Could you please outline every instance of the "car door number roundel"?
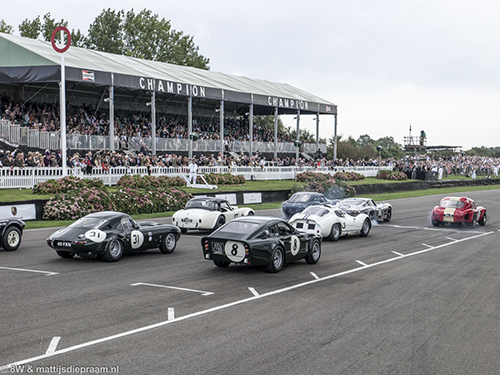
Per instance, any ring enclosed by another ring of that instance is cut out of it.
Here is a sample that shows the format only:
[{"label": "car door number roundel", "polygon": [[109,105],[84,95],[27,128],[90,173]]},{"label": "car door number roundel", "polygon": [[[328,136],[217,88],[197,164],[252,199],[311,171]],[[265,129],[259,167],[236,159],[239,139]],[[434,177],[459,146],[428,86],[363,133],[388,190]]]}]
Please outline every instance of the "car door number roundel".
[{"label": "car door number roundel", "polygon": [[90,229],[92,230],[88,230],[85,234],[85,238],[97,243],[103,242],[106,238],[106,234],[105,232],[100,230],[101,229]]},{"label": "car door number roundel", "polygon": [[142,232],[134,230],[134,231],[131,232],[130,237],[131,248],[134,249],[140,248],[142,245],[144,241],[144,236]]},{"label": "car door number roundel", "polygon": [[294,256],[298,254],[300,246],[300,241],[298,237],[293,235],[291,237],[291,254]]},{"label": "car door number roundel", "polygon": [[245,249],[243,243],[234,241],[227,241],[224,248],[225,253],[228,258],[233,262],[240,262],[244,259],[245,255]]}]

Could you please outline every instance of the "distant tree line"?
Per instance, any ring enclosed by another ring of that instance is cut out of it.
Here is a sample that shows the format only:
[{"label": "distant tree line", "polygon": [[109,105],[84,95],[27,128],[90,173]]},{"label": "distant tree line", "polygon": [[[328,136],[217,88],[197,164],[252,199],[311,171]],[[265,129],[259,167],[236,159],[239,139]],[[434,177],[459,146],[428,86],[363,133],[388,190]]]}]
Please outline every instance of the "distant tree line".
[{"label": "distant tree line", "polygon": [[[345,159],[360,160],[368,160],[377,158],[380,156],[384,159],[391,158],[400,159],[404,156],[404,152],[402,146],[394,141],[394,138],[390,136],[383,137],[377,140],[372,139],[368,134],[362,135],[356,140],[351,136],[348,136],[347,139],[343,139],[344,135],[338,135],[337,140],[337,159],[347,160]],[[327,158],[332,160],[334,152],[334,139],[333,137],[329,139],[327,150]],[[379,150],[377,147],[383,147]]]},{"label": "distant tree line", "polygon": [[[127,12],[123,10],[116,11],[110,8],[103,10],[90,25],[86,36],[79,30],[71,29],[71,45],[99,51],[135,57],[144,59],[194,67],[209,70],[209,59],[199,54],[199,47],[194,44],[193,37],[172,29],[170,21],[160,17],[149,10],[145,9],[136,14],[133,9]],[[33,20],[25,19],[19,26],[19,32],[21,36],[36,39],[41,38],[46,41],[50,41],[54,29],[59,26],[68,26],[68,22],[63,19],[56,21],[49,12],[42,17],[39,16]],[[15,28],[0,19],[0,32],[13,33]]]}]

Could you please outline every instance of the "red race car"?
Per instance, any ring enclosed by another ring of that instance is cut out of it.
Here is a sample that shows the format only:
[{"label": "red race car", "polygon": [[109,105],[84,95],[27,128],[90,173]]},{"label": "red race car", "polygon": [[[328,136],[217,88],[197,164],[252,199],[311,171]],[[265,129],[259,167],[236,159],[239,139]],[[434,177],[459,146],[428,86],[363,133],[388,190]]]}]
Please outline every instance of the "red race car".
[{"label": "red race car", "polygon": [[486,223],[487,219],[486,210],[484,207],[478,205],[471,199],[467,197],[445,197],[440,202],[439,206],[434,207],[431,216],[431,222],[433,226],[437,226],[448,223],[451,224],[464,224],[472,228],[476,227],[476,222],[483,227]]}]

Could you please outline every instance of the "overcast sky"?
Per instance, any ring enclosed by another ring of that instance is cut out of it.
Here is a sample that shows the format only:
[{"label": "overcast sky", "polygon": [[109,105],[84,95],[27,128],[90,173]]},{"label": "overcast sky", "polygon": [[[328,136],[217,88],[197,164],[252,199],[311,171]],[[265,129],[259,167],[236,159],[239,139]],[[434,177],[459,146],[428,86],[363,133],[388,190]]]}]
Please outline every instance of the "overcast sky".
[{"label": "overcast sky", "polygon": [[[356,138],[365,133],[374,139],[391,135],[397,143],[403,144],[403,137],[409,135],[410,125],[415,136],[425,129],[429,145],[463,146],[465,150],[477,146],[500,147],[500,48],[500,5],[498,1],[477,0],[473,2],[461,0],[308,0],[257,0],[247,1],[231,0],[95,1],[17,0],[3,3],[0,18],[15,28],[15,34],[19,35],[18,26],[25,18],[31,20],[48,12],[58,21],[62,18],[69,22],[69,29],[79,29],[86,35],[90,25],[104,8],[127,11],[133,8],[136,13],[145,8],[172,22],[172,28],[193,36],[200,53],[209,58],[211,70],[271,81],[288,83],[338,105],[338,133]],[[333,116],[324,115],[320,122],[320,137],[329,138],[333,135]],[[301,126],[314,130],[313,117],[301,116]],[[286,123],[294,122],[289,115]]]}]

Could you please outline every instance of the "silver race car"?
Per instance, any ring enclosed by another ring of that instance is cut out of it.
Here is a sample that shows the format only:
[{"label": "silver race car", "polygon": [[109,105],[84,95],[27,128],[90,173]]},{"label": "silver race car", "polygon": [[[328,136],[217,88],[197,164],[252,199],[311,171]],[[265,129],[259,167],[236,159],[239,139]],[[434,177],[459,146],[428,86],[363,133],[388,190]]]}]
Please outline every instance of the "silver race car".
[{"label": "silver race car", "polygon": [[384,202],[380,203],[375,203],[372,199],[366,198],[347,198],[337,203],[337,207],[338,207],[354,217],[361,213],[365,214],[374,220],[379,221],[390,222],[392,217],[392,205]]}]

